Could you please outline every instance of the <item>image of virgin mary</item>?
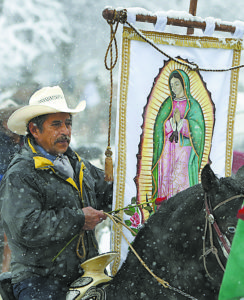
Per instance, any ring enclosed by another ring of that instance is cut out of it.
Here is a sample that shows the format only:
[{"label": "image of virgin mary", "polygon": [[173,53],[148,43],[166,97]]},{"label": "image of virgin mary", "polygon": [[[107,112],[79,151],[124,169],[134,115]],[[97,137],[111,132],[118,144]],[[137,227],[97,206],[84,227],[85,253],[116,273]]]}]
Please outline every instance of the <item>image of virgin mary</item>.
[{"label": "image of virgin mary", "polygon": [[161,105],[155,120],[153,136],[152,180],[152,195],[154,199],[167,199],[179,192],[189,187],[199,183],[199,175],[204,148],[205,138],[205,127],[204,116],[200,105],[196,99],[191,95],[190,88],[190,81],[187,73],[180,69],[176,69],[170,74],[168,82],[169,86],[170,94]]}]

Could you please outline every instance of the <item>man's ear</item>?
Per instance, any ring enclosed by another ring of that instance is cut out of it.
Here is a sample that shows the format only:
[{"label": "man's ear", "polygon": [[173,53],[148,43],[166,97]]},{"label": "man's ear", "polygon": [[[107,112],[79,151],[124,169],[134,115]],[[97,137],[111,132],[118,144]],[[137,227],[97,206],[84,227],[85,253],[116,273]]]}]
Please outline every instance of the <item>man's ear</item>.
[{"label": "man's ear", "polygon": [[29,129],[34,138],[37,138],[38,136],[39,129],[38,128],[33,122],[30,122],[29,125]]}]

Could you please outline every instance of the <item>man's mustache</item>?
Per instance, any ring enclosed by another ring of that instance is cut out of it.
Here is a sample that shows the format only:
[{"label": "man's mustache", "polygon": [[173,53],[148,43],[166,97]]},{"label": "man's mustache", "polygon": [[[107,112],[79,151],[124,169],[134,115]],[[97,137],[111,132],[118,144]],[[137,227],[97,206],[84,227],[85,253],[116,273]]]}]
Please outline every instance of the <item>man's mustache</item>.
[{"label": "man's mustache", "polygon": [[65,135],[64,135],[60,137],[55,141],[55,144],[59,142],[67,141],[69,143],[71,139],[69,136]]}]

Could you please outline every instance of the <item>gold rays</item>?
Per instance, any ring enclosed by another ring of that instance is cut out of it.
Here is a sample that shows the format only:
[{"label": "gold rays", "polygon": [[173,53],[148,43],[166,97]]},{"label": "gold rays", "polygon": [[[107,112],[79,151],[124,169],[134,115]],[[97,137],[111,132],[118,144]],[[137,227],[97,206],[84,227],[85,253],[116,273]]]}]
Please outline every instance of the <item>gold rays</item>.
[{"label": "gold rays", "polygon": [[[181,69],[188,74],[190,82],[190,88],[192,96],[199,102],[204,116],[205,126],[205,140],[204,151],[199,174],[199,182],[200,180],[200,173],[203,167],[207,163],[210,150],[214,123],[213,106],[210,96],[199,74],[195,71],[191,71],[185,66],[172,60],[165,64],[165,65],[161,70],[153,87],[145,111],[144,116],[143,133],[141,137],[141,152],[139,156],[138,166],[139,166],[136,180],[138,191],[138,202],[141,203],[146,201],[146,197],[150,200],[152,196],[152,173],[153,141],[154,124],[159,110],[162,104],[170,94],[169,83],[169,77],[172,72],[177,69]],[[148,217],[148,211],[143,211],[145,219]]]}]

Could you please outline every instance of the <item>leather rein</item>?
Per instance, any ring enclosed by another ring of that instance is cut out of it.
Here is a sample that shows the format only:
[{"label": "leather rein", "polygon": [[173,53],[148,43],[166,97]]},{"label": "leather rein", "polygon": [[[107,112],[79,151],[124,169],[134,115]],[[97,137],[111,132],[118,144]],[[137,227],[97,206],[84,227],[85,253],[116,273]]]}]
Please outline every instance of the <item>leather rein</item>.
[{"label": "leather rein", "polygon": [[[207,269],[206,262],[206,257],[209,253],[213,253],[215,255],[218,262],[222,270],[225,271],[225,269],[219,257],[217,248],[214,246],[213,239],[213,232],[212,227],[213,227],[218,237],[224,256],[228,259],[228,256],[230,252],[231,245],[229,241],[226,236],[222,233],[218,225],[213,213],[216,209],[225,204],[235,199],[242,197],[244,197],[242,194],[231,197],[223,201],[217,205],[212,209],[210,199],[207,194],[205,191],[204,199],[206,212],[206,219],[204,236],[203,241],[203,256],[202,254],[204,265],[206,272],[211,279],[213,279],[210,275]],[[207,227],[209,230],[210,245],[211,247],[206,252],[206,247],[205,243],[206,241]]]}]

